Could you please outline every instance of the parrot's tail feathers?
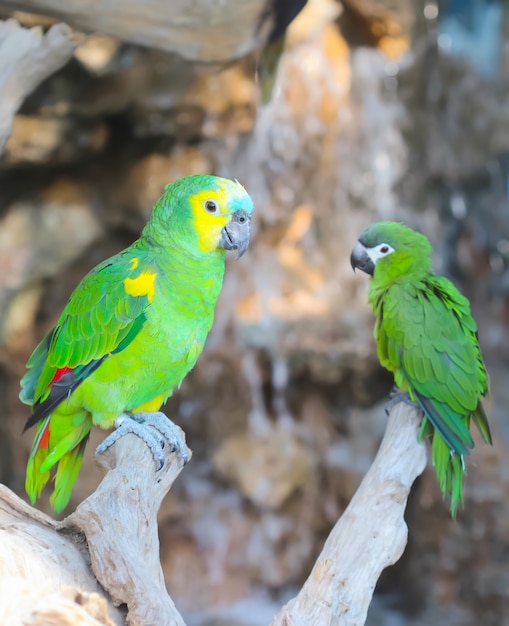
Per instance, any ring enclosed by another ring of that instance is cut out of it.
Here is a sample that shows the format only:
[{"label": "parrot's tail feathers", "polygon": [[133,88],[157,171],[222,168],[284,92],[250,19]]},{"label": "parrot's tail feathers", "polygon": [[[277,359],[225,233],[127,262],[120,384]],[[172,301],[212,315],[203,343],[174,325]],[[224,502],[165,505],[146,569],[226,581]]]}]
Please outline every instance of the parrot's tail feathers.
[{"label": "parrot's tail feathers", "polygon": [[47,457],[49,445],[49,426],[50,418],[49,416],[38,424],[36,436],[34,440],[28,461],[25,488],[33,505],[39,496],[50,477],[49,469],[44,471],[41,468]]},{"label": "parrot's tail feathers", "polygon": [[57,512],[63,510],[69,501],[73,485],[76,479],[92,424],[91,418],[86,411],[80,416],[75,414],[71,421],[67,416],[54,413],[37,423],[37,431],[28,461],[25,488],[33,504],[49,480],[52,467],[58,464],[55,475],[55,489],[50,499],[51,504]]},{"label": "parrot's tail feathers", "polygon": [[469,455],[469,450],[473,447],[474,443],[468,427],[466,420],[452,410],[448,405],[415,392],[416,399],[419,405],[431,423],[438,432],[450,450],[454,450],[460,455]]},{"label": "parrot's tail feathers", "polygon": [[463,456],[452,450],[439,434],[435,433],[432,444],[432,461],[435,468],[438,481],[444,497],[450,497],[451,501],[450,508],[452,517],[455,518],[457,508],[459,503],[463,504],[463,476],[465,469]]},{"label": "parrot's tail feathers", "polygon": [[[73,451],[78,444],[84,440],[87,441],[91,428],[91,420],[85,419],[79,424],[74,424],[67,429],[67,432],[59,432],[57,428],[52,424],[50,439],[50,450],[46,452],[46,457],[44,461],[41,465],[42,472],[49,470],[55,465],[63,459],[65,455]],[[53,432],[58,433],[58,438],[53,436]]]},{"label": "parrot's tail feathers", "polygon": [[480,401],[475,411],[472,415],[473,420],[481,434],[485,442],[492,445],[492,436],[484,409]]},{"label": "parrot's tail feathers", "polygon": [[61,512],[67,505],[71,497],[72,489],[77,477],[82,461],[87,441],[89,437],[89,432],[81,442],[63,456],[58,463],[55,478],[55,488],[50,498],[50,502],[56,512]]},{"label": "parrot's tail feathers", "polygon": [[463,474],[465,473],[464,460],[462,456],[458,454],[455,454],[450,457],[449,470],[449,479],[448,492],[451,498],[450,509],[452,518],[455,520],[457,508],[461,502],[462,507],[464,503],[463,496]]}]

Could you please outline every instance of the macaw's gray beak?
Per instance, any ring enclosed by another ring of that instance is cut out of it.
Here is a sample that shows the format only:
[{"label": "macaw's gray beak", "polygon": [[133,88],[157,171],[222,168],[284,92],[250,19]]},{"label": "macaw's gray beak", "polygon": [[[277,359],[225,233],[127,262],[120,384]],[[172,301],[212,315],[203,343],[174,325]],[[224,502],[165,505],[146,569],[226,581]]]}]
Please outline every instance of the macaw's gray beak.
[{"label": "macaw's gray beak", "polygon": [[354,271],[357,268],[370,275],[373,275],[375,265],[371,259],[365,247],[361,243],[357,243],[357,244],[352,251],[350,258],[351,265]]},{"label": "macaw's gray beak", "polygon": [[245,210],[236,210],[230,221],[222,230],[219,246],[227,250],[237,250],[237,258],[240,258],[247,250],[250,240],[250,228],[251,216]]}]

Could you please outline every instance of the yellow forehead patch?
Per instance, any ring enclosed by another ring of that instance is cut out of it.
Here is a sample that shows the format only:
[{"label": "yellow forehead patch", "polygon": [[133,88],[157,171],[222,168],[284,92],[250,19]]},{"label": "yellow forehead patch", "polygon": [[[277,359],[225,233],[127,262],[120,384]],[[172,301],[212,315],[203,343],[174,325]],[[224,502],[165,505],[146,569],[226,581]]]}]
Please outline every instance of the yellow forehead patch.
[{"label": "yellow forehead patch", "polygon": [[[231,193],[226,190],[213,191],[209,190],[200,192],[190,197],[190,201],[193,217],[194,225],[198,235],[198,246],[202,252],[211,252],[217,249],[220,240],[222,228],[230,221],[230,215],[227,209],[228,200],[231,200]],[[219,205],[220,213],[214,214],[208,213],[204,207],[204,203],[208,200],[213,200]]]},{"label": "yellow forehead patch", "polygon": [[147,296],[149,302],[152,302],[155,292],[155,283],[156,273],[148,271],[143,271],[135,278],[127,278],[123,280],[126,293],[132,296]]}]

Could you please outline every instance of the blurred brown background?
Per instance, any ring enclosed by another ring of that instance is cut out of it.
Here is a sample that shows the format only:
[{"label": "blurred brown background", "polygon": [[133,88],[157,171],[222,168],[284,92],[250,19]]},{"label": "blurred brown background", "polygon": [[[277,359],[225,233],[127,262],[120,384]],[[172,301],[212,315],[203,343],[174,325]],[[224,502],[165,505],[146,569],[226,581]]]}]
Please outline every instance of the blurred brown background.
[{"label": "blurred brown background", "polygon": [[[0,480],[23,496],[24,469],[33,434],[20,435],[29,410],[16,399],[25,363],[35,344],[55,322],[73,288],[91,267],[136,239],[165,183],[187,174],[208,172],[241,180],[256,202],[252,248],[239,262],[230,257],[214,327],[199,363],[164,409],[185,431],[194,455],[160,511],[161,556],[169,591],[188,624],[256,626],[269,623],[278,606],[304,582],[329,530],[344,509],[374,457],[385,426],[384,405],[392,380],[378,365],[372,335],[373,319],[366,301],[367,278],[352,274],[348,257],[360,231],[373,220],[399,219],[427,234],[435,247],[435,268],[451,277],[471,300],[491,380],[492,394],[486,404],[495,440],[493,448],[477,445],[468,463],[465,509],[452,522],[430,466],[414,486],[408,506],[409,544],[401,561],[382,575],[368,619],[369,626],[509,624],[509,422],[506,415],[509,398],[509,20],[498,0],[427,2],[408,0],[310,0],[289,28],[270,103],[262,104],[258,77],[258,16],[246,10],[232,16],[237,33],[214,21],[190,32],[176,52],[165,51],[156,33],[141,40],[97,34],[87,37],[66,66],[42,83],[23,103],[0,163]],[[72,507],[93,491],[101,477],[92,459],[94,447],[106,434],[95,428],[73,496]],[[26,26],[52,24],[56,19],[15,11],[17,2],[0,2],[0,18],[14,17]],[[47,496],[38,505],[49,512]]]}]

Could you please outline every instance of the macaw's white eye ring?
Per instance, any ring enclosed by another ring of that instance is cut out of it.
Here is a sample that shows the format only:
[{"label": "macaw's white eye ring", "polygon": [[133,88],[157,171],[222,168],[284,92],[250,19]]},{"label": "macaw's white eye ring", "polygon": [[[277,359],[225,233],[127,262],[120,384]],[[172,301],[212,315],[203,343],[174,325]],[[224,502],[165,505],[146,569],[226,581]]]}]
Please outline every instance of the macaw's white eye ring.
[{"label": "macaw's white eye ring", "polygon": [[209,199],[204,202],[204,207],[207,212],[211,214],[218,214],[219,212],[219,207],[216,201],[212,200]]}]

